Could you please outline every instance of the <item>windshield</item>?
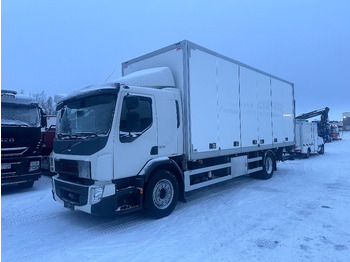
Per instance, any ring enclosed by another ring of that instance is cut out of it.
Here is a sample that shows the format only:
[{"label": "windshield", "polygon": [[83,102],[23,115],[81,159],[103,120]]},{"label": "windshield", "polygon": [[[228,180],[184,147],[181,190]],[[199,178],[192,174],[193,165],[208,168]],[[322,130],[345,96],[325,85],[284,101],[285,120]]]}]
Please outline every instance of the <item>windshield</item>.
[{"label": "windshield", "polygon": [[57,112],[57,119],[56,132],[59,138],[71,137],[73,136],[77,137],[94,136],[107,135],[111,128],[116,101],[116,95],[107,94],[105,95],[98,95],[80,98],[81,99],[66,102]]},{"label": "windshield", "polygon": [[26,105],[12,104],[2,103],[1,106],[1,124],[4,125],[20,126],[33,127],[39,127],[40,123],[39,108],[37,107]]}]

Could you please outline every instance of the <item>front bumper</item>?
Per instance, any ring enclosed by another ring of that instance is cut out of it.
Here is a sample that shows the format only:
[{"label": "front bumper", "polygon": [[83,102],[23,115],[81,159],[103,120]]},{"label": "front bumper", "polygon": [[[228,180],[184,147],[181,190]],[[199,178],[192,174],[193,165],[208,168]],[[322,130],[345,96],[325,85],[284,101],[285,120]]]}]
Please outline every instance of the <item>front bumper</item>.
[{"label": "front bumper", "polygon": [[1,185],[5,185],[16,184],[25,182],[30,181],[34,181],[39,179],[41,175],[41,157],[36,156],[32,157],[28,157],[8,158],[1,158]]},{"label": "front bumper", "polygon": [[64,207],[74,210],[79,210],[97,216],[110,216],[119,213],[125,213],[142,209],[142,195],[143,191],[142,188],[135,186],[129,186],[119,189],[116,183],[92,181],[92,184],[86,185],[82,183],[69,181],[59,177],[59,175],[53,176],[53,189],[52,191],[54,200],[58,201],[64,204]]}]

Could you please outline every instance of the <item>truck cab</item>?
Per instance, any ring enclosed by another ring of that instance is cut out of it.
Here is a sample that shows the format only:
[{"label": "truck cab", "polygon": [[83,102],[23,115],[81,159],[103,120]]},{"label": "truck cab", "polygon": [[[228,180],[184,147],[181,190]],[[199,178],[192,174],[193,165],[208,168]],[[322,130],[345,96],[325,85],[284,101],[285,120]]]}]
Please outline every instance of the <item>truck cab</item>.
[{"label": "truck cab", "polygon": [[52,178],[54,183],[53,192],[54,198],[64,203],[66,207],[94,214],[103,214],[108,215],[141,206],[139,201],[145,179],[145,175],[155,162],[169,162],[169,157],[182,155],[182,123],[180,110],[181,106],[179,90],[172,88],[173,82],[170,77],[169,83],[163,83],[164,87],[156,83],[149,82],[146,74],[145,79],[140,80],[145,86],[127,85],[130,81],[119,78],[118,82],[97,86],[92,86],[81,90],[76,94],[66,98],[57,104],[57,117],[56,136],[51,157],[51,171],[59,174]]},{"label": "truck cab", "polygon": [[36,101],[31,97],[23,95],[19,95],[14,91],[2,90],[1,101],[1,186],[16,185],[23,187],[31,187],[35,181],[39,179],[41,173],[40,169],[41,165],[41,158],[40,154],[42,145],[40,128],[46,124],[43,117],[43,112]]}]

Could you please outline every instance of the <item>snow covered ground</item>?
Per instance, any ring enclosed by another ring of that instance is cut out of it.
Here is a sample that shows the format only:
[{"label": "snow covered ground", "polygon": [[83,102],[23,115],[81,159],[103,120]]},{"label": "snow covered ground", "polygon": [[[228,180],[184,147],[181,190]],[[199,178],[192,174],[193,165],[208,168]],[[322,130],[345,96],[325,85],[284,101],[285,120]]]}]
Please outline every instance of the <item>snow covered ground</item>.
[{"label": "snow covered ground", "polygon": [[343,140],[326,144],[325,155],[313,155],[308,159],[300,159],[278,163],[278,170],[272,179],[265,181],[255,180],[246,175],[224,183],[195,191],[188,196],[186,204],[180,202],[174,212],[168,217],[158,220],[150,219],[139,213],[109,218],[100,218],[76,211],[67,210],[59,203],[52,200],[50,178],[45,176],[35,183],[33,189],[3,191],[1,201],[1,233],[2,261],[146,261],[328,261],[350,261],[350,133],[344,133]]}]

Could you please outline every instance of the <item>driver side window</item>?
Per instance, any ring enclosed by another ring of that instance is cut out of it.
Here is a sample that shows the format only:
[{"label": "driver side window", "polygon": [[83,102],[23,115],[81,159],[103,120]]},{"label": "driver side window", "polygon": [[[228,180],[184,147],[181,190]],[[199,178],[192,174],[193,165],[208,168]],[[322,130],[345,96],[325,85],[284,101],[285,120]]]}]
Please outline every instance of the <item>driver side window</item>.
[{"label": "driver side window", "polygon": [[153,121],[152,112],[152,99],[148,97],[137,96],[133,95],[128,95],[124,97],[122,108],[119,128],[120,132],[120,141],[123,143],[129,143],[135,140],[151,126]]}]

